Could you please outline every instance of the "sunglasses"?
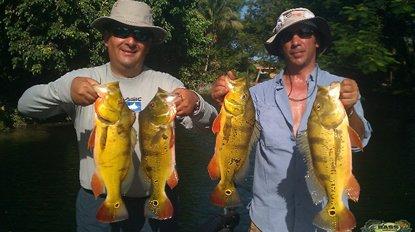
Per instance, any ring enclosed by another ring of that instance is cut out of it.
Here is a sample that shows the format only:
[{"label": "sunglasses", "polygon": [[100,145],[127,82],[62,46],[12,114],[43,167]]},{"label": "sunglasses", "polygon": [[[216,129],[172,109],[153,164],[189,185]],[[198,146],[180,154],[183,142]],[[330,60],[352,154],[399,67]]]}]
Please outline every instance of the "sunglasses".
[{"label": "sunglasses", "polygon": [[113,36],[120,38],[126,38],[130,36],[132,36],[136,39],[141,42],[146,42],[150,40],[151,39],[151,35],[149,32],[142,29],[134,28],[127,28],[129,27],[115,25],[111,27],[111,32]]},{"label": "sunglasses", "polygon": [[309,26],[303,26],[290,30],[285,31],[281,34],[280,38],[282,43],[285,43],[291,40],[294,35],[298,35],[300,38],[305,39],[311,38],[315,33],[313,29]]}]

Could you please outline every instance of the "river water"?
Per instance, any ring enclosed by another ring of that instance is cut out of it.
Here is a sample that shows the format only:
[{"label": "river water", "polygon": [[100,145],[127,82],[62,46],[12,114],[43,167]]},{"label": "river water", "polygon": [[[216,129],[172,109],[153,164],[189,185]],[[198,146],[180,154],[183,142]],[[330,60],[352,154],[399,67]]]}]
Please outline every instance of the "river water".
[{"label": "river water", "polygon": [[[0,231],[75,231],[75,197],[79,188],[78,175],[78,159],[75,134],[71,125],[58,124],[51,126],[38,126],[31,128],[16,130],[8,134],[0,134]],[[415,224],[415,115],[413,99],[406,97],[390,96],[386,97],[380,94],[374,94],[364,100],[366,114],[374,130],[370,143],[363,152],[354,155],[353,165],[355,175],[361,186],[360,199],[358,203],[350,203],[351,209],[356,217],[358,223],[357,232],[370,218],[392,222],[402,219],[410,221],[413,229]],[[177,132],[176,151],[177,167],[180,179],[177,189],[180,203],[179,214],[180,231],[198,231],[201,226],[213,223],[222,210],[210,204],[209,195],[216,183],[209,179],[206,167],[213,153],[214,139],[211,134],[197,135],[178,127]],[[240,222],[234,231],[247,231],[249,216],[245,206],[237,209],[240,214]],[[248,183],[239,188],[244,206],[249,202],[251,194],[250,183],[252,176],[248,175]]]}]

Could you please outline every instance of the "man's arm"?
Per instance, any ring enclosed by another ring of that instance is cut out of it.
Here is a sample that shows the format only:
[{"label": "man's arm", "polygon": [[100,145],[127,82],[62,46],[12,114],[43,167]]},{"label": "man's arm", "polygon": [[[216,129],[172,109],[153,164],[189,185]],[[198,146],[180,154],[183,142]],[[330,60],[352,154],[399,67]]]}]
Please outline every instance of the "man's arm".
[{"label": "man's arm", "polygon": [[349,118],[349,124],[358,134],[364,146],[366,146],[371,135],[371,128],[369,123],[364,117],[364,112],[360,100],[360,96],[359,89],[356,82],[351,79],[344,79],[341,84],[340,96],[340,100],[341,100],[345,108],[347,114]]},{"label": "man's arm", "polygon": [[70,114],[74,111],[74,105],[85,105],[92,104],[95,100],[97,96],[95,92],[92,88],[92,84],[98,84],[95,80],[85,77],[74,77],[73,73],[69,73],[54,81],[47,84],[36,85],[26,90],[18,101],[18,109],[21,113],[31,117],[44,119],[56,115],[63,113],[67,113],[71,116],[74,116]]},{"label": "man's arm", "polygon": [[196,131],[205,131],[209,129],[217,115],[217,112],[215,108],[203,99],[203,97],[194,91],[183,88],[176,88],[173,92],[178,95],[176,102],[177,112],[177,116],[182,119],[181,123],[185,128],[190,129]]}]

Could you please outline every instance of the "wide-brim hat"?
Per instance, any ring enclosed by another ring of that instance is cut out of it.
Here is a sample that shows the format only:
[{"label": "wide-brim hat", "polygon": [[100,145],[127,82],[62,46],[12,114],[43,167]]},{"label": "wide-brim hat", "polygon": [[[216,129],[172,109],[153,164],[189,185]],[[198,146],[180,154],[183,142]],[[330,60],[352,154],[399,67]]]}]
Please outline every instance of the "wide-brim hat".
[{"label": "wide-brim hat", "polygon": [[93,21],[92,26],[97,29],[101,32],[104,32],[106,28],[111,23],[117,22],[125,25],[134,27],[143,28],[153,33],[153,43],[159,43],[163,42],[167,34],[166,30],[160,27],[154,25],[153,21],[153,17],[151,9],[146,3],[137,1],[129,0],[119,0],[114,3],[111,11],[110,16],[104,16],[97,19]]},{"label": "wide-brim hat", "polygon": [[273,55],[282,56],[279,54],[279,50],[281,47],[279,43],[279,37],[283,31],[292,26],[298,24],[302,23],[309,24],[315,26],[319,34],[319,46],[318,53],[322,53],[331,45],[332,39],[330,28],[327,22],[324,18],[316,16],[309,10],[305,8],[295,8],[283,12],[279,17],[276,25],[272,32],[274,33],[265,43],[265,47],[269,54]]}]

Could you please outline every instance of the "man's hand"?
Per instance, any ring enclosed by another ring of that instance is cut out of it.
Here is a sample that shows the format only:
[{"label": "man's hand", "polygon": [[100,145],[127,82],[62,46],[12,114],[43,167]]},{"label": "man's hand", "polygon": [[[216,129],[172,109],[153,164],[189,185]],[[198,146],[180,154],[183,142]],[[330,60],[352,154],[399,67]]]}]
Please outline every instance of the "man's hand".
[{"label": "man's hand", "polygon": [[194,111],[196,107],[196,105],[199,100],[199,98],[197,94],[190,90],[183,88],[177,88],[172,92],[177,95],[176,100],[175,98],[176,112],[177,110],[176,115],[179,116],[187,116],[193,114]]},{"label": "man's hand", "polygon": [[340,99],[348,114],[349,114],[352,109],[352,108],[358,100],[359,98],[359,89],[356,82],[354,80],[350,79],[344,79],[341,83],[340,95]]},{"label": "man's hand", "polygon": [[94,103],[98,96],[96,92],[93,88],[92,86],[94,85],[98,85],[99,83],[95,80],[91,78],[87,77],[77,77],[73,79],[71,86],[71,95],[73,102],[77,105],[86,106],[91,104]]},{"label": "man's hand", "polygon": [[221,104],[223,102],[225,95],[229,92],[228,83],[229,79],[236,79],[236,78],[235,74],[231,71],[228,71],[227,74],[218,77],[211,89],[211,95],[212,99]]}]

